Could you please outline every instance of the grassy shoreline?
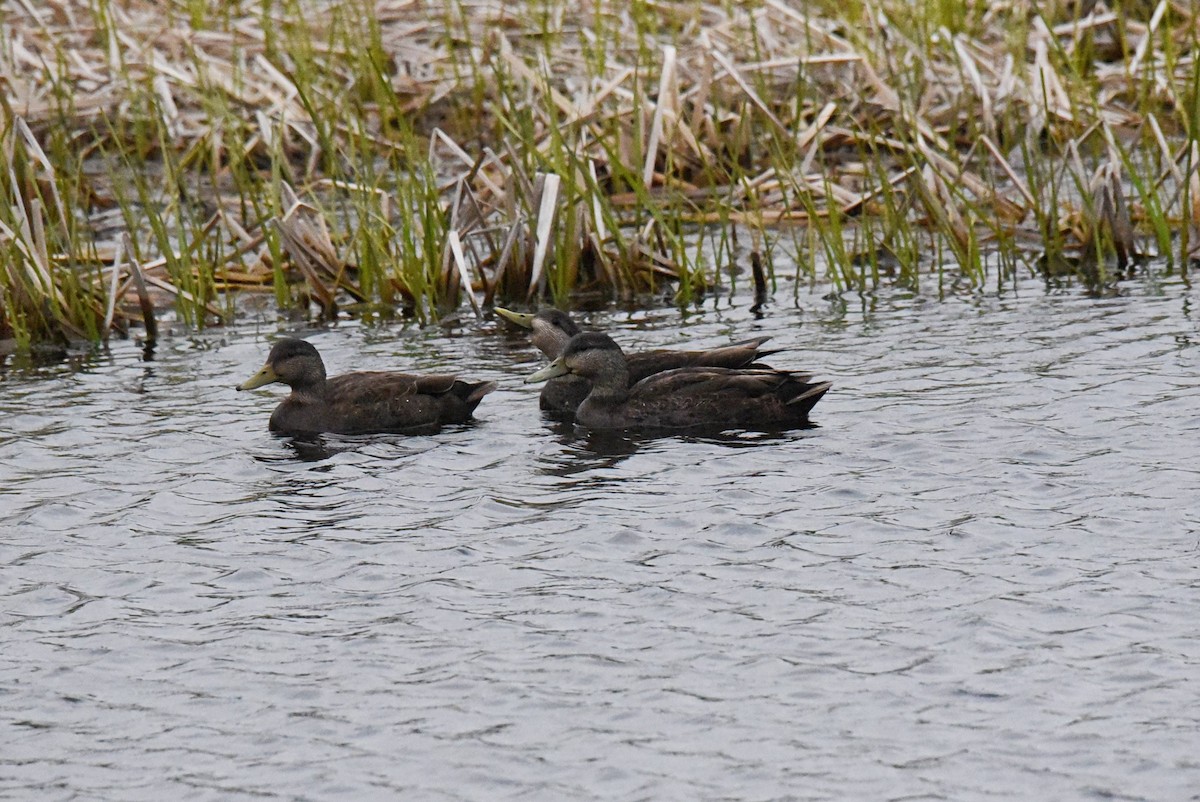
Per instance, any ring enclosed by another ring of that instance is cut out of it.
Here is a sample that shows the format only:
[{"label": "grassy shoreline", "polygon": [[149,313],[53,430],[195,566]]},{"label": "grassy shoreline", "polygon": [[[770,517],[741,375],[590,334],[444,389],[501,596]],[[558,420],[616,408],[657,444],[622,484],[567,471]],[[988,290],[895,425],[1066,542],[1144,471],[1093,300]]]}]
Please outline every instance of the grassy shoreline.
[{"label": "grassy shoreline", "polygon": [[[410,316],[424,323],[458,309],[600,297],[633,303],[649,295],[691,305],[734,283],[762,292],[821,279],[841,290],[865,290],[883,284],[983,287],[1033,272],[1103,290],[1144,257],[1186,272],[1199,223],[1197,17],[1188,3],[980,2],[784,2],[395,2],[279,0],[58,0],[44,4],[7,0],[0,32],[0,148],[7,168],[0,199],[0,336],[24,345],[45,340],[100,340],[139,324],[153,337],[156,310],[170,307],[189,326],[215,325],[235,315],[230,292],[270,292],[281,314]],[[796,273],[776,275],[773,256],[783,253]]]}]

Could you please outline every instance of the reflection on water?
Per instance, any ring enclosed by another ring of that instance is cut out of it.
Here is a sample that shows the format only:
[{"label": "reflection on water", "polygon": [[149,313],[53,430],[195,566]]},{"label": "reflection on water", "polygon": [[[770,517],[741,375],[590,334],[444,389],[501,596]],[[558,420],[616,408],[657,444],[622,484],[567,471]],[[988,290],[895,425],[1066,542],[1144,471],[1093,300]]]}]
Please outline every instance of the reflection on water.
[{"label": "reflection on water", "polygon": [[[568,421],[560,420],[544,412],[544,429],[556,435],[563,450],[553,455],[553,465],[545,469],[552,475],[565,476],[588,470],[599,465],[609,467],[647,445],[663,441],[683,443],[720,445],[729,448],[750,448],[775,443],[794,442],[820,426],[815,423],[787,430],[723,430],[692,429],[681,432],[657,431],[653,430],[632,432],[591,430]],[[589,461],[589,456],[599,458],[599,462]]]},{"label": "reflection on water", "polygon": [[233,330],[160,340],[150,364],[132,342],[45,363],[0,362],[0,797],[48,799],[277,798],[552,799],[675,798],[1189,798],[1200,785],[1195,694],[1200,477],[1196,289],[1166,281],[1100,300],[1025,283],[1004,293],[937,302],[910,295],[802,297],[800,310],[723,306],[680,319],[672,309],[585,318],[631,348],[694,348],[770,334],[778,366],[806,369],[835,382],[805,431],[656,437],[600,435],[543,418],[528,376],[543,360],[527,341],[490,322],[447,332],[343,327],[309,333],[332,370],[454,370],[499,382],[471,424],[427,435],[276,437],[265,428],[273,404],[231,390],[261,363],[268,331]]},{"label": "reflection on water", "polygon": [[539,454],[537,471],[541,474],[552,477],[567,478],[578,475],[585,477],[585,482],[592,482],[595,475],[612,468],[637,451],[638,444],[634,437],[616,432],[590,432],[573,424],[559,421],[547,421],[544,428],[553,433],[559,448]]},{"label": "reflection on water", "polygon": [[[320,462],[341,454],[355,453],[374,454],[382,458],[393,457],[399,452],[409,452],[417,442],[422,444],[422,449],[429,447],[428,442],[415,433],[409,434],[380,434],[360,435],[327,433],[323,434],[289,434],[273,433],[272,437],[283,446],[283,450],[272,450],[259,454],[257,458],[267,462],[285,462],[296,459],[306,462]],[[464,424],[450,425],[441,428],[436,434],[443,435],[471,432],[474,422]]]}]

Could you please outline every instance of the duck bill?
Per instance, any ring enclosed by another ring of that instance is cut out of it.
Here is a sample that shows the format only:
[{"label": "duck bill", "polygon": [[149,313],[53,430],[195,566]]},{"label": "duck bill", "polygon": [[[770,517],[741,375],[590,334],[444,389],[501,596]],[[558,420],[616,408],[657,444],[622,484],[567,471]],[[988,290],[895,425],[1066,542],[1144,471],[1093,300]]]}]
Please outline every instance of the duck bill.
[{"label": "duck bill", "polygon": [[236,388],[238,391],[242,391],[255,389],[271,383],[279,381],[279,377],[269,364],[264,366],[261,370]]},{"label": "duck bill", "polygon": [[506,320],[527,329],[533,329],[533,323],[534,315],[529,313],[520,313],[501,307],[494,307],[494,312]]},{"label": "duck bill", "polygon": [[561,357],[549,365],[533,374],[527,376],[524,383],[533,383],[545,381],[550,379],[568,374],[570,372]]}]

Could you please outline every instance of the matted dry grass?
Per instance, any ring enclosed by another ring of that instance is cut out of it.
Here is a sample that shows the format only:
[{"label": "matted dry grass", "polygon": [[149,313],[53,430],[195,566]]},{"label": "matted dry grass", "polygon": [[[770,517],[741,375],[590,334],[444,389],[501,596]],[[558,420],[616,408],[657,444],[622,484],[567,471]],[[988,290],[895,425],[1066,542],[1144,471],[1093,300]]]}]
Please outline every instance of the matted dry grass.
[{"label": "matted dry grass", "polygon": [[469,301],[472,308],[587,292],[630,298],[668,286],[682,304],[698,298],[745,262],[785,251],[809,279],[819,267],[839,288],[863,289],[888,279],[916,286],[930,272],[975,286],[1027,269],[1074,274],[1101,288],[1144,253],[1186,266],[1196,217],[1197,17],[1191,3],[1007,2],[565,2],[159,2],[155,0],[6,0],[0,40],[5,176],[0,212],[0,336],[100,338],[168,302],[194,326],[231,314],[218,293],[232,287],[270,289],[280,307],[387,314],[398,307],[425,320]]}]

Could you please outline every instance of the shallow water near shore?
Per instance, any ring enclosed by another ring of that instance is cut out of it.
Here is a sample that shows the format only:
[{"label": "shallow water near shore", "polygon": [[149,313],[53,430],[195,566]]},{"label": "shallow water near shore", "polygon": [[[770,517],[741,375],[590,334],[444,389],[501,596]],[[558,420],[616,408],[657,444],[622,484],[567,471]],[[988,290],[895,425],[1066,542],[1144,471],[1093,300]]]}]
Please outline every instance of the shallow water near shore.
[{"label": "shallow water near shore", "polygon": [[40,368],[6,369],[0,381],[0,796],[43,799],[769,799],[1196,798],[1200,595],[1200,292],[1178,281],[1126,283],[1119,298],[1049,293],[1033,280],[1003,294],[939,301],[891,292],[866,304],[801,295],[799,309],[777,301],[760,320],[743,304],[686,316],[671,310],[587,317],[628,348],[703,347],[766,334],[783,352],[770,360],[835,382],[804,432],[601,439],[542,418],[526,377],[543,363],[526,339],[498,320],[439,330],[340,328],[302,333],[320,349],[332,374],[350,369],[449,370],[499,383],[470,424],[431,435],[324,438],[315,446],[269,435],[265,424],[282,388],[237,394],[233,387],[260,367],[276,328],[248,325],[165,341],[148,363],[134,344]]}]

